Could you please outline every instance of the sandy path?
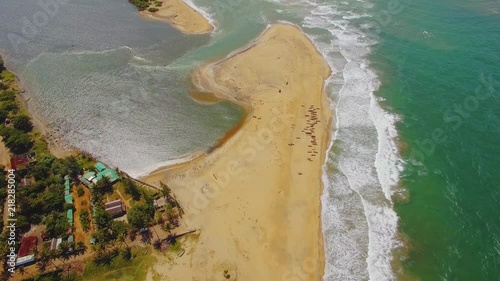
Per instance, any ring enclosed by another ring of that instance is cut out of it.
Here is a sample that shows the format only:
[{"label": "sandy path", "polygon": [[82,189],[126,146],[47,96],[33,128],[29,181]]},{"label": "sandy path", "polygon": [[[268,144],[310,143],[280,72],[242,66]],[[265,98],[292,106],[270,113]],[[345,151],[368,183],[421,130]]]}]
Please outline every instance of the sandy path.
[{"label": "sandy path", "polygon": [[248,108],[249,112],[246,122],[238,132],[212,153],[187,163],[156,172],[144,180],[152,182],[162,179],[170,185],[186,211],[185,222],[191,229],[201,229],[199,244],[186,250],[186,255],[172,263],[161,262],[153,269],[169,280],[322,280],[324,264],[320,198],[322,192],[321,171],[328,140],[330,127],[328,123],[332,115],[328,102],[323,94],[324,81],[330,76],[330,69],[308,38],[295,26],[279,24],[271,27],[251,46],[219,62],[204,65],[195,71],[192,79],[199,89],[213,93],[221,98],[230,99]]}]

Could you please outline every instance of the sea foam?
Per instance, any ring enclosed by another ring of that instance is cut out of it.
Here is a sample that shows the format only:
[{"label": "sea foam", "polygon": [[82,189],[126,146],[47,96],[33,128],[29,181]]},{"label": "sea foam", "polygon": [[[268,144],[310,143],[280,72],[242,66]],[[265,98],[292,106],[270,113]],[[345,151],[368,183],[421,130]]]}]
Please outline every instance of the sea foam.
[{"label": "sea foam", "polygon": [[332,141],[323,170],[324,193],[322,197],[323,234],[324,232],[326,262],[324,280],[394,280],[395,276],[391,264],[393,250],[402,244],[397,238],[398,218],[393,208],[392,193],[398,182],[402,165],[396,144],[397,136],[396,124],[398,118],[382,108],[374,94],[380,86],[380,82],[376,74],[369,66],[368,56],[372,45],[377,43],[373,38],[365,35],[359,27],[351,24],[351,20],[362,20],[369,24],[372,4],[363,2],[350,4],[339,7],[324,1],[300,1],[311,13],[304,18],[303,26],[331,67],[332,73],[326,88],[335,111],[335,127],[332,131]]}]

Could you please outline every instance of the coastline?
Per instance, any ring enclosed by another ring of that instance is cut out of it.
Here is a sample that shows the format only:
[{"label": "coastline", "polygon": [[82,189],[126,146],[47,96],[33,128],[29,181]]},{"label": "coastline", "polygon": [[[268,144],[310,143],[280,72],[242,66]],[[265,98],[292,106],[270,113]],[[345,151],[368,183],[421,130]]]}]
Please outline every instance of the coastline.
[{"label": "coastline", "polygon": [[280,280],[301,274],[307,280],[322,280],[324,269],[324,255],[320,197],[323,193],[322,172],[329,141],[330,123],[333,114],[324,92],[325,81],[331,74],[330,68],[308,37],[297,26],[280,23],[267,28],[258,39],[220,61],[203,65],[194,71],[192,78],[199,91],[209,93],[220,99],[229,100],[245,108],[247,113],[242,123],[223,137],[213,152],[196,157],[190,161],[159,169],[141,179],[149,183],[162,181],[170,186],[185,209],[184,223],[188,229],[199,229],[201,233],[198,243],[173,265],[167,266],[160,261],[154,268],[156,272],[177,280],[204,278],[227,275],[240,280]]},{"label": "coastline", "polygon": [[[68,147],[65,143],[63,138],[58,136],[56,131],[44,122],[43,118],[40,117],[32,107],[31,109],[29,102],[31,98],[27,97],[28,93],[23,90],[17,97],[22,110],[26,111],[30,117],[34,128],[38,132],[42,135],[44,139],[47,144],[48,149],[51,154],[58,158],[64,158],[70,156],[74,156],[80,153],[80,151],[76,149]],[[18,79],[17,82],[21,87],[21,89],[26,89]]]},{"label": "coastline", "polygon": [[162,6],[158,7],[151,7],[159,10],[150,13],[147,9],[139,12],[144,17],[155,20],[163,21],[168,23],[175,28],[180,31],[187,34],[202,34],[211,33],[215,28],[213,24],[198,10],[184,0],[164,0]]}]

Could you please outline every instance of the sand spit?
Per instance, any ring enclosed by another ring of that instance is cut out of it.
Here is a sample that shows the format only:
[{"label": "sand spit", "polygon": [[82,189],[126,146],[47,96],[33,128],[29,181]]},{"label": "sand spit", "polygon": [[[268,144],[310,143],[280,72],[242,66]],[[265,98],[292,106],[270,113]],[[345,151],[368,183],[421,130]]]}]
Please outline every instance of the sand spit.
[{"label": "sand spit", "polygon": [[285,24],[271,25],[253,44],[221,61],[204,65],[195,70],[192,80],[199,90],[212,93],[219,98],[231,100],[247,108],[247,117],[241,128],[211,153],[197,158],[189,162],[158,170],[143,180],[156,184],[161,180],[170,185],[186,212],[183,223],[183,228],[200,230],[200,234],[195,243],[187,243],[183,257],[162,260],[153,267],[154,275],[160,274],[163,280],[322,280],[324,263],[320,197],[323,189],[321,178],[325,152],[327,148],[332,114],[328,101],[323,93],[324,83],[331,73],[330,68],[305,34],[296,26]]}]

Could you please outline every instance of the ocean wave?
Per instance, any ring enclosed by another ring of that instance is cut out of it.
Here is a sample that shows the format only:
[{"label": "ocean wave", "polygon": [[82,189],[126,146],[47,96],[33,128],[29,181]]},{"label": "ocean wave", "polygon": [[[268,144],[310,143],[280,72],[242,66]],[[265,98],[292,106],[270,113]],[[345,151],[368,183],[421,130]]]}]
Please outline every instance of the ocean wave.
[{"label": "ocean wave", "polygon": [[403,163],[400,159],[397,144],[397,131],[395,126],[398,118],[381,107],[374,94],[380,86],[380,82],[374,71],[369,68],[369,62],[366,57],[370,52],[370,47],[377,43],[376,38],[366,36],[359,27],[352,26],[350,20],[366,20],[365,25],[369,25],[371,3],[361,3],[359,7],[345,5],[340,7],[325,1],[300,1],[311,14],[304,18],[303,26],[331,67],[332,73],[327,85],[335,112],[335,128],[330,149],[323,171],[324,192],[322,199],[326,262],[324,280],[394,280],[395,276],[391,265],[393,250],[401,246],[401,242],[397,238],[398,218],[393,208],[392,196],[394,188],[398,182]]}]

